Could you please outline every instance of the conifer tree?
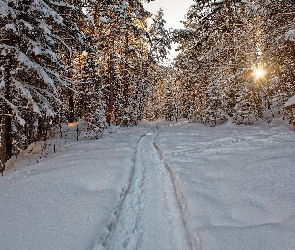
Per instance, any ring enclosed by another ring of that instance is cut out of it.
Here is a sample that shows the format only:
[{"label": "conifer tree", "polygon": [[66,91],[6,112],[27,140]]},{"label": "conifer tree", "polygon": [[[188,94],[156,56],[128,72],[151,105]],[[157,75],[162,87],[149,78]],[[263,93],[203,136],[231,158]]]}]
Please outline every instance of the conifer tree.
[{"label": "conifer tree", "polygon": [[165,25],[166,21],[164,20],[164,16],[163,9],[160,8],[153,18],[153,22],[149,30],[150,37],[151,43],[151,54],[156,61],[156,62],[161,63],[166,59],[170,49],[171,49],[171,39],[168,30],[166,30]]},{"label": "conifer tree", "polygon": [[0,90],[1,112],[1,149],[0,165],[3,172],[5,160],[11,156],[11,149],[12,135],[15,141],[26,145],[32,141],[37,132],[46,138],[46,132],[55,117],[58,113],[61,102],[59,95],[61,90],[68,87],[70,80],[64,73],[68,71],[69,65],[66,58],[71,56],[71,48],[75,43],[76,46],[82,46],[84,37],[75,24],[74,21],[77,15],[82,15],[82,11],[66,2],[59,3],[52,1],[34,1],[30,0],[24,1],[15,1],[1,0],[1,10],[0,14],[1,32],[1,42],[0,46],[1,62],[0,61],[1,69],[0,73],[1,83]]},{"label": "conifer tree", "polygon": [[203,123],[206,125],[213,127],[217,125],[221,124],[227,121],[227,115],[224,111],[224,109],[222,99],[221,89],[219,85],[222,84],[216,80],[213,75],[210,80],[210,84],[208,86],[206,93],[206,107],[204,111],[203,118]]},{"label": "conifer tree", "polygon": [[[208,121],[202,117],[212,108],[211,102],[207,99],[214,93],[219,93],[222,112],[232,116],[237,112],[237,108],[236,104],[241,96],[239,92],[244,88],[245,84],[255,85],[256,96],[254,105],[256,114],[255,119],[262,117],[262,111],[272,93],[269,84],[269,75],[265,75],[263,81],[258,81],[253,73],[256,68],[264,68],[269,67],[270,63],[266,51],[266,20],[263,16],[266,12],[261,9],[257,1],[230,1],[226,0],[222,1],[205,0],[203,1],[197,1],[191,7],[186,16],[185,24],[185,29],[174,32],[176,40],[181,44],[179,48],[180,52],[176,60],[176,66],[183,71],[184,76],[183,91],[187,92],[189,97],[183,99],[190,103],[192,99],[194,104],[183,105],[186,111],[191,120]],[[209,80],[214,78],[214,82]]]},{"label": "conifer tree", "polygon": [[281,113],[282,111],[283,105],[289,97],[295,94],[295,90],[293,82],[294,76],[294,68],[295,52],[294,48],[295,42],[295,2],[292,0],[286,0],[282,1],[269,2],[265,1],[257,1],[262,17],[265,21],[265,38],[266,44],[264,53],[269,62],[266,69],[269,75],[269,80],[268,93],[271,100],[271,106]]},{"label": "conifer tree", "polygon": [[164,14],[162,9],[158,9],[160,10],[153,16],[153,21],[149,29],[149,33],[150,51],[149,50],[150,57],[150,61],[148,67],[152,69],[151,71],[149,88],[148,97],[145,108],[145,119],[155,120],[164,117],[174,119],[175,114],[170,113],[175,111],[174,95],[172,88],[173,83],[172,80],[173,71],[171,67],[163,65],[168,58],[169,51],[171,48],[171,40],[170,33],[165,27],[166,22],[164,18]]},{"label": "conifer tree", "polygon": [[124,126],[135,124],[141,119],[143,96],[146,87],[143,84],[143,77],[146,73],[146,66],[148,63],[148,53],[147,42],[148,34],[146,30],[146,18],[150,15],[144,9],[140,1],[118,1],[113,2],[97,1],[90,11],[95,25],[95,29],[90,36],[92,36],[92,44],[96,46],[95,57],[99,72],[101,85],[103,90],[106,106],[106,122],[109,124],[125,125]]}]

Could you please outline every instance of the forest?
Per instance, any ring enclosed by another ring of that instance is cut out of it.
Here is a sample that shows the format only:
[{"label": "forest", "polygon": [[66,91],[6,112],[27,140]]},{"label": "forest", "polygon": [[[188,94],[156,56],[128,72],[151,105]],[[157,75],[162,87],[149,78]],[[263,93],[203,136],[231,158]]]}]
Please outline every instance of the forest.
[{"label": "forest", "polygon": [[[165,16],[161,8],[155,16],[145,10],[142,0],[0,0],[0,144],[0,172],[4,172],[6,160],[35,141],[47,140],[54,130],[58,130],[62,125],[83,120],[87,122],[88,129],[94,131],[98,136],[109,126],[134,126],[143,120],[155,120],[162,118],[173,120],[184,118],[210,126],[217,126],[230,120],[234,123],[250,125],[259,119],[269,122],[277,115],[284,116],[283,105],[289,97],[295,95],[295,0],[268,1],[264,0],[195,0],[183,20],[183,29],[172,30],[165,27]],[[166,63],[172,43],[178,43],[178,54],[171,64]],[[153,21],[148,25],[149,18]]]}]

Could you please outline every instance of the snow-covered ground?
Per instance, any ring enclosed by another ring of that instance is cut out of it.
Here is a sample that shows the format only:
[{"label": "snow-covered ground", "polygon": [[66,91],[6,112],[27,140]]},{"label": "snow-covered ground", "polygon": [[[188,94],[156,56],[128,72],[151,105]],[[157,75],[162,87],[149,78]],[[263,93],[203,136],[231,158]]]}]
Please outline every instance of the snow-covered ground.
[{"label": "snow-covered ground", "polygon": [[177,188],[177,193],[183,209],[183,214],[190,237],[195,249],[210,250],[263,250],[287,250],[295,249],[295,132],[284,125],[274,124],[250,126],[241,126],[225,125],[211,128],[196,124],[180,123],[179,125],[160,128],[160,134],[156,143],[172,174]]},{"label": "snow-covered ground", "polygon": [[94,249],[105,243],[110,230],[115,223],[122,202],[132,176],[137,143],[142,135],[147,132],[145,128],[134,128],[120,131],[97,140],[87,140],[76,142],[63,150],[39,159],[39,163],[28,165],[27,160],[23,159],[23,164],[27,166],[14,169],[4,172],[4,177],[0,178],[0,250],[71,250]]},{"label": "snow-covered ground", "polygon": [[138,142],[135,164],[135,169],[133,178],[125,199],[122,208],[117,225],[112,234],[108,248],[114,250],[131,249],[154,250],[154,249],[161,250],[190,249],[190,244],[187,237],[178,201],[177,201],[172,179],[159,155],[154,143],[154,139],[158,132],[155,128],[150,128],[149,132]]},{"label": "snow-covered ground", "polygon": [[138,127],[125,129],[96,140],[86,140],[73,143],[64,149],[40,158],[38,163],[28,163],[28,159],[18,160],[16,167],[6,171],[0,181],[0,250],[36,250],[50,249],[54,250],[151,249],[163,250],[170,249],[234,250],[295,249],[295,172],[294,163],[295,133],[287,126],[280,122],[250,126],[235,126],[230,123],[213,128],[181,121],[177,123],[160,122],[152,123],[142,123]]}]

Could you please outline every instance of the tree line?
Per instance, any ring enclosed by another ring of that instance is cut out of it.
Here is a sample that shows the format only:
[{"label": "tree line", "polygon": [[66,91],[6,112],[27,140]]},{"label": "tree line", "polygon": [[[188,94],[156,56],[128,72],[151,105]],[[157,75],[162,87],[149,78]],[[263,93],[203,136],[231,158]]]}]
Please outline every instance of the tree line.
[{"label": "tree line", "polygon": [[1,144],[0,167],[0,173],[4,170],[6,160],[16,153],[13,149],[24,149],[31,143],[38,140],[46,140],[50,131],[65,123],[69,123],[82,119],[88,122],[89,128],[100,132],[110,125],[126,126],[135,125],[142,119],[155,119],[162,115],[163,105],[156,96],[160,93],[165,95],[167,91],[162,85],[167,82],[167,69],[159,64],[167,57],[170,41],[169,33],[165,30],[162,10],[155,16],[150,28],[147,27],[147,19],[152,15],[144,9],[142,1],[138,0],[32,0],[0,0],[0,106],[1,131],[0,140]]},{"label": "tree line", "polygon": [[175,61],[175,68],[181,82],[181,106],[182,116],[194,121],[198,121],[210,126],[215,126],[230,119],[237,124],[251,124],[258,119],[263,119],[269,121],[278,113],[283,113],[283,103],[291,96],[295,94],[295,67],[294,63],[295,55],[295,0],[272,1],[262,0],[195,0],[186,15],[185,21],[183,21],[184,29],[174,31],[174,40],[180,43],[178,56]]},{"label": "tree line", "polygon": [[[88,127],[100,133],[107,127],[113,124],[119,126],[133,126],[143,119],[154,120],[161,118],[172,120],[184,118],[211,126],[219,125],[230,119],[237,124],[250,124],[259,119],[270,121],[275,115],[283,112],[283,104],[291,96],[295,94],[295,86],[293,82],[295,74],[295,0],[270,1],[266,0],[195,0],[182,21],[184,29],[167,31],[162,8],[153,16],[145,10],[141,0],[0,0],[0,141],[1,145],[0,160],[0,173],[5,169],[5,162],[20,149],[24,149],[33,142],[47,139],[50,131],[54,130],[63,124],[77,121],[81,119],[87,121]],[[179,44],[177,56],[172,65],[165,64],[173,40]],[[152,17],[152,24],[148,27],[147,20]]]}]

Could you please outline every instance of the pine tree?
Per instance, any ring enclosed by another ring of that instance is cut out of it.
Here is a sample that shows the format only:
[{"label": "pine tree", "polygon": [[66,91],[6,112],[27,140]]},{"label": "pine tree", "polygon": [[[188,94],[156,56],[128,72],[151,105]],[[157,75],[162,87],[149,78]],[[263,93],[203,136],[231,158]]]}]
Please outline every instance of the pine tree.
[{"label": "pine tree", "polygon": [[157,63],[161,63],[166,59],[168,54],[171,49],[171,40],[169,32],[165,28],[165,23],[163,10],[160,8],[153,18],[153,22],[149,30],[150,37],[151,43],[151,54],[156,61]]},{"label": "pine tree", "polygon": [[[262,15],[264,13],[257,2],[233,1],[226,0],[222,1],[205,0],[196,2],[189,10],[184,21],[185,29],[174,32],[174,38],[181,43],[179,48],[180,52],[176,60],[176,67],[183,71],[183,89],[189,96],[185,98],[186,104],[183,105],[185,109],[186,116],[193,120],[204,121],[203,116],[208,114],[212,107],[211,103],[207,98],[214,92],[223,97],[222,113],[226,112],[228,115],[233,116],[236,111],[235,107],[239,99],[240,93],[245,83],[255,85],[255,90],[257,95],[255,107],[258,110],[252,111],[262,116],[262,111],[266,103],[269,103],[271,92],[269,85],[269,74],[265,74],[264,79],[258,82],[253,73],[255,68],[264,68],[269,67],[270,63],[266,53],[266,21]],[[214,78],[214,82],[209,80]],[[210,119],[214,119],[212,116],[213,112]]]},{"label": "pine tree", "polygon": [[[0,34],[1,38],[0,50],[1,58],[1,85],[0,89],[1,109],[1,148],[2,146],[0,161],[1,171],[3,171],[5,160],[11,156],[11,143],[13,135],[15,141],[24,142],[25,146],[32,141],[37,132],[45,136],[48,128],[57,114],[61,103],[59,96],[60,91],[68,86],[70,81],[63,73],[68,70],[66,57],[71,54],[71,47],[74,43],[68,44],[67,38],[77,38],[75,44],[83,45],[83,35],[77,28],[73,20],[77,13],[77,9],[65,2],[61,4],[51,1],[34,1],[30,0],[22,1],[15,1],[1,0],[1,9],[0,16],[1,30]],[[66,13],[72,13],[70,19]]]},{"label": "pine tree", "polygon": [[95,5],[89,10],[95,24],[95,28],[90,35],[92,38],[92,43],[97,48],[95,52],[95,59],[98,66],[101,84],[106,105],[106,121],[109,125],[112,124],[127,126],[136,124],[142,116],[143,108],[141,103],[144,102],[144,94],[146,86],[143,85],[146,72],[146,65],[149,64],[147,42],[148,35],[146,29],[146,20],[149,15],[144,9],[140,1],[121,1],[96,1]]},{"label": "pine tree", "polygon": [[[173,75],[172,72],[174,71],[170,67],[162,65],[166,60],[169,52],[171,48],[171,43],[170,32],[165,29],[165,23],[163,11],[161,8],[153,18],[153,21],[149,29],[149,40],[150,44],[149,49],[149,59],[148,63],[146,67],[148,68],[149,79],[147,84],[148,88],[148,93],[144,110],[144,118],[150,120],[154,120],[165,117],[170,117],[171,113],[170,111],[175,111],[174,96],[172,88],[173,83],[172,79]],[[172,120],[175,116],[174,114],[172,119],[172,115],[171,118]]]},{"label": "pine tree", "polygon": [[[94,129],[100,134],[106,126],[104,111],[105,107],[105,103],[103,97],[103,89],[101,85],[101,78],[99,74],[97,61],[95,54],[95,47],[91,46],[88,46],[87,53],[87,58],[82,70],[83,79],[78,86],[77,84],[75,89],[79,91],[76,97],[77,109],[77,116],[88,122],[89,128],[90,129],[96,128]],[[90,40],[90,44],[92,44]]]},{"label": "pine tree", "polygon": [[206,108],[204,111],[203,118],[203,123],[206,125],[213,127],[217,125],[219,125],[227,121],[227,115],[224,111],[221,90],[220,86],[217,85],[221,84],[212,76],[210,80],[210,84],[208,86],[206,93],[206,100],[207,104],[206,105],[205,104]]},{"label": "pine tree", "polygon": [[254,89],[249,86],[246,82],[244,88],[240,91],[236,106],[235,107],[235,111],[233,117],[233,122],[239,125],[240,124],[250,125],[254,123],[257,119],[259,117],[259,113],[257,111],[255,94],[256,96],[255,89]]},{"label": "pine tree", "polygon": [[283,105],[288,98],[289,97],[295,94],[295,88],[293,82],[294,76],[294,68],[295,52],[294,48],[295,42],[295,2],[292,0],[286,0],[282,1],[270,2],[262,1],[258,1],[257,4],[263,14],[262,17],[265,21],[265,38],[266,44],[264,53],[266,58],[268,58],[269,62],[267,66],[267,70],[269,75],[269,82],[268,91],[271,107],[275,108],[278,112],[282,113]]}]

